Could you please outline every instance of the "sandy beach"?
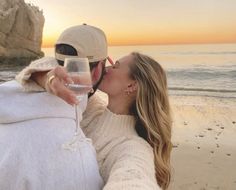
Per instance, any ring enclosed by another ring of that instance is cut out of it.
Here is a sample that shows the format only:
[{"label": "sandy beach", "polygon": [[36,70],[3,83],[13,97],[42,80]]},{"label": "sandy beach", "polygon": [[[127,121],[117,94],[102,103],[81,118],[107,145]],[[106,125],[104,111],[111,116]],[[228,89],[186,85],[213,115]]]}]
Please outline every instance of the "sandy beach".
[{"label": "sandy beach", "polygon": [[236,99],[190,96],[171,96],[171,102],[174,122],[173,125],[173,140],[174,147],[172,153],[173,178],[170,190],[201,190],[210,189],[235,190],[236,188]]}]

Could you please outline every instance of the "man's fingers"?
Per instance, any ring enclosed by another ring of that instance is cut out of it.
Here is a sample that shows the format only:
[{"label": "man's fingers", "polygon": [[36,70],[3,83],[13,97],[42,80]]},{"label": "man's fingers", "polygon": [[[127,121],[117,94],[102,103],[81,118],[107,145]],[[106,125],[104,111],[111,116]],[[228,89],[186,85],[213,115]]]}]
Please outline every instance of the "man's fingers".
[{"label": "man's fingers", "polygon": [[62,81],[61,81],[57,78],[55,78],[52,83],[51,86],[52,93],[57,96],[61,98],[69,104],[73,105],[78,103],[76,97],[75,93],[67,88]]},{"label": "man's fingers", "polygon": [[73,81],[69,75],[68,74],[65,68],[61,66],[59,66],[55,68],[54,71],[54,75],[65,82],[66,83],[73,83]]},{"label": "man's fingers", "polygon": [[68,93],[66,88],[64,92],[61,91],[57,93],[57,96],[61,98],[69,104],[72,105],[78,104],[77,100],[75,95],[70,93],[68,90]]}]

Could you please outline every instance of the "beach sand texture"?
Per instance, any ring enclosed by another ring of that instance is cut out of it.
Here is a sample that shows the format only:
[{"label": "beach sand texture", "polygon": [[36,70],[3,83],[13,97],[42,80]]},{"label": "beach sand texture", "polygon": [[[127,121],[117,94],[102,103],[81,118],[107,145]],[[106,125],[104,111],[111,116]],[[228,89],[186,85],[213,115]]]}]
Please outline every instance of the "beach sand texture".
[{"label": "beach sand texture", "polygon": [[171,103],[174,121],[173,126],[173,137],[172,139],[174,146],[171,159],[173,170],[173,177],[170,189],[175,190],[234,190],[236,189],[236,99],[191,96],[171,96]]}]

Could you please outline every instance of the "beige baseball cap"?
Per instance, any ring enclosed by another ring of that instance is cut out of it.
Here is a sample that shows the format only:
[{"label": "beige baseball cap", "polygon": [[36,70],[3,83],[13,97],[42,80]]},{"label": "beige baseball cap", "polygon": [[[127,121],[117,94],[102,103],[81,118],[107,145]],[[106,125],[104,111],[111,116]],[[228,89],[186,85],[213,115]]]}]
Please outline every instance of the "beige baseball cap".
[{"label": "beige baseball cap", "polygon": [[[66,44],[70,45],[74,48],[76,49],[78,55],[76,57],[86,57],[88,58],[89,62],[95,62],[106,59],[108,57],[107,52],[107,42],[105,34],[102,30],[96,27],[85,24],[81,25],[79,25],[71,27],[67,29],[60,35],[58,40],[57,40],[56,44]],[[65,58],[71,57],[75,57],[76,56],[66,55],[65,55],[58,53],[55,54],[56,59],[63,61],[64,61]]]}]

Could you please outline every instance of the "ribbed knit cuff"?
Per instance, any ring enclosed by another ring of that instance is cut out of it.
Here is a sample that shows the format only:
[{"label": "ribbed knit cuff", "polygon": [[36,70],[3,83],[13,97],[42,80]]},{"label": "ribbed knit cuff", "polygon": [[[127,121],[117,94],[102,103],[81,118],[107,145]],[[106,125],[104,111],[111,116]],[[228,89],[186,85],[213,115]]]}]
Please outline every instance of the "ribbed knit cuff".
[{"label": "ribbed knit cuff", "polygon": [[33,61],[30,65],[25,68],[15,77],[18,82],[22,85],[25,91],[45,91],[45,89],[40,86],[34,81],[30,79],[31,75],[36,72],[40,72],[49,71],[58,66],[57,61],[54,59],[56,58],[48,57],[44,57],[44,58]]}]

